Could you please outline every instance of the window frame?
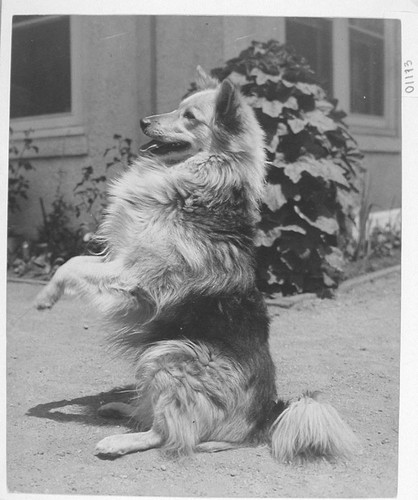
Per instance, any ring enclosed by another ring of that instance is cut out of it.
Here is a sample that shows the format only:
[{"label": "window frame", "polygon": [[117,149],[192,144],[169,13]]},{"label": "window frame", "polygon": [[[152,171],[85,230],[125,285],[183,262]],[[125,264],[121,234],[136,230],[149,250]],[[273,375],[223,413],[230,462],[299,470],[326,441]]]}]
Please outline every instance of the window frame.
[{"label": "window frame", "polygon": [[[286,38],[286,43],[293,47],[297,50],[296,45],[289,40],[288,39],[288,20],[298,20],[297,23],[301,29],[305,26],[315,29],[319,27],[312,21],[326,21],[328,26],[329,34],[331,41],[331,63],[329,66],[329,83],[330,90],[333,94],[333,63],[332,48],[333,26],[332,19],[328,18],[296,17],[290,16],[285,18],[285,22],[284,22],[286,33],[285,40]],[[308,63],[312,64],[314,61],[310,61],[306,54],[300,52],[300,55],[308,59]],[[321,82],[321,75],[317,71],[317,76]],[[320,59],[326,57],[323,55],[318,56]]]},{"label": "window frame", "polygon": [[395,76],[397,71],[394,62],[396,60],[396,51],[400,50],[397,34],[398,30],[393,21],[383,20],[384,24],[383,36],[384,46],[384,82],[383,105],[384,112],[382,116],[354,113],[350,112],[350,89],[346,82],[350,82],[350,46],[349,19],[334,19],[333,24],[333,59],[346,62],[337,67],[334,63],[334,92],[340,103],[340,107],[348,113],[346,120],[353,132],[371,135],[397,136],[399,116],[398,118],[396,103],[393,98],[399,90]]},{"label": "window frame", "polygon": [[[384,24],[383,36],[384,44],[384,98],[383,106],[384,112],[383,116],[354,113],[350,112],[350,82],[350,59],[350,47],[349,18],[332,18],[332,55],[333,97],[338,99],[339,107],[347,113],[346,121],[352,132],[364,135],[385,136],[397,137],[400,117],[393,96],[400,92],[399,82],[396,78],[396,63],[397,59],[396,54],[400,51],[399,40],[399,31],[396,24],[393,20],[383,20]],[[286,41],[286,34],[284,30],[284,38]]]},{"label": "window frame", "polygon": [[[82,122],[81,61],[81,28],[80,21],[77,16],[69,16],[70,34],[70,57],[71,79],[71,111],[67,112],[14,118],[10,118],[10,125],[13,130],[14,136],[17,139],[22,138],[25,130],[32,130],[35,132],[30,137],[52,137],[78,135],[82,135],[84,132],[81,126]],[[64,16],[47,16],[53,19],[57,19]]]}]

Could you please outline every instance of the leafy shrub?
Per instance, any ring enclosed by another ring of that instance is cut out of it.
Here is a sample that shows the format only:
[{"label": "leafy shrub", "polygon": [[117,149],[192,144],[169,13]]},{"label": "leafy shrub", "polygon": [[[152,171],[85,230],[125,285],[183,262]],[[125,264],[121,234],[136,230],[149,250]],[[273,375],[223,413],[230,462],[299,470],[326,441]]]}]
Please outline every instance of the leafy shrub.
[{"label": "leafy shrub", "polygon": [[61,263],[74,256],[79,255],[85,252],[85,246],[83,239],[82,228],[73,228],[71,221],[71,217],[74,211],[74,207],[70,203],[66,202],[58,187],[55,198],[52,203],[50,212],[46,213],[42,197],[40,200],[43,217],[43,223],[38,229],[38,241],[47,245],[48,258],[53,265],[59,259]]},{"label": "leafy shrub", "polygon": [[392,256],[395,252],[401,248],[401,227],[387,222],[383,227],[377,226],[373,228],[369,237],[370,243],[369,257],[383,257]]},{"label": "leafy shrub", "polygon": [[38,152],[38,147],[33,144],[33,140],[30,138],[31,130],[24,131],[23,143],[19,149],[13,141],[13,130],[10,129],[9,155],[8,170],[9,175],[8,180],[8,209],[9,213],[14,213],[20,209],[19,203],[20,199],[27,199],[27,192],[29,188],[29,182],[24,173],[34,169],[32,163],[25,157],[25,153],[32,151]]},{"label": "leafy shrub", "polygon": [[260,289],[269,293],[280,292],[286,295],[303,292],[323,293],[336,286],[342,274],[344,259],[343,250],[351,232],[363,170],[361,153],[343,121],[345,114],[337,109],[337,101],[328,98],[306,61],[295,54],[291,48],[272,40],[266,43],[254,42],[236,58],[230,60],[222,67],[212,70],[211,74],[221,80],[227,77],[239,85],[253,108],[266,136],[268,164],[267,185],[257,235],[258,284]]},{"label": "leafy shrub", "polygon": [[[131,150],[131,140],[115,134],[113,138],[114,142],[113,146],[107,148],[103,154],[103,164],[84,166],[81,170],[81,178],[76,184],[73,190],[74,201],[65,201],[58,185],[56,194],[49,211],[46,210],[42,199],[40,200],[43,217],[43,223],[38,229],[38,240],[47,245],[47,256],[52,268],[57,260],[61,263],[76,255],[84,254],[90,252],[100,252],[100,248],[93,235],[97,228],[107,203],[106,196],[107,173],[109,168],[115,165],[122,165],[123,169],[135,156]],[[74,224],[74,216],[84,219],[78,224]]]},{"label": "leafy shrub", "polygon": [[[103,154],[104,166],[100,165],[96,168],[91,165],[82,168],[81,175],[81,179],[73,189],[73,193],[76,200],[75,209],[75,215],[80,218],[83,214],[91,220],[93,225],[92,230],[94,232],[100,222],[105,208],[107,204],[106,187],[108,179],[107,175],[109,168],[116,165],[120,165],[125,169],[136,156],[131,150],[132,140],[128,138],[124,138],[118,134],[114,134],[113,138],[114,142],[113,146],[107,148]],[[96,173],[98,169],[101,173]]]}]

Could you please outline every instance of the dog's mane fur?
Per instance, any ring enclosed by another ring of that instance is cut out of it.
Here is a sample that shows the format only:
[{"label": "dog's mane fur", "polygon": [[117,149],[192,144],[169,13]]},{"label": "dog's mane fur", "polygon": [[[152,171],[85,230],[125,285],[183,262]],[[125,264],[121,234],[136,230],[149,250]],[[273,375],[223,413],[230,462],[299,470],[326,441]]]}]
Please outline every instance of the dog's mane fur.
[{"label": "dog's mane fur", "polygon": [[[244,294],[255,287],[254,229],[258,214],[258,206],[264,185],[265,163],[263,136],[252,111],[235,90],[234,102],[227,103],[236,123],[229,116],[226,125],[216,116],[210,124],[214,132],[214,141],[209,149],[168,168],[158,157],[141,156],[120,179],[113,182],[110,188],[107,214],[97,236],[105,243],[107,259],[112,260],[116,256],[125,260],[126,268],[137,263],[128,261],[133,255],[141,259],[142,276],[126,274],[124,289],[148,304],[149,308],[138,311],[136,307],[121,311],[119,306],[108,315],[121,326],[120,337],[126,345],[129,331],[138,331],[138,338],[143,334],[138,325],[144,324],[191,298],[203,296],[222,296],[228,294]],[[239,142],[232,140],[231,126],[257,131]],[[215,99],[217,90],[205,90]],[[249,139],[255,144],[253,148],[248,148]],[[130,220],[129,226],[123,223],[128,216]],[[233,143],[233,147],[225,147],[228,141]],[[219,150],[219,142],[224,142],[223,147]]]}]

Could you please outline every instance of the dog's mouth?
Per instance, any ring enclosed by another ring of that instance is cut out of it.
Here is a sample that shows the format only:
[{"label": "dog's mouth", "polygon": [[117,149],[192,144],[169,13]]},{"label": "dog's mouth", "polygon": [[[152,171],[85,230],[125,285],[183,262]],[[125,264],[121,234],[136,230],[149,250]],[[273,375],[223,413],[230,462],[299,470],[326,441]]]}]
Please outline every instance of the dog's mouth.
[{"label": "dog's mouth", "polygon": [[177,142],[166,142],[155,140],[151,140],[145,144],[140,147],[140,152],[145,153],[156,155],[164,155],[175,152],[180,152],[185,150],[190,147],[190,143],[181,141]]}]

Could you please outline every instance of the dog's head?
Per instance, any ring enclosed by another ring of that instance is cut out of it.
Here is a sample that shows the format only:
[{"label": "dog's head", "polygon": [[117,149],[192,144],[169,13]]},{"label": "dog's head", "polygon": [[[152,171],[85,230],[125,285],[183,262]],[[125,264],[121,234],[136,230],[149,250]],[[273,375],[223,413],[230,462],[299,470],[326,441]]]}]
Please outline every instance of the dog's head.
[{"label": "dog's head", "polygon": [[140,123],[143,131],[152,140],[143,146],[140,150],[161,157],[167,163],[176,163],[194,155],[201,151],[207,150],[211,141],[210,125],[213,114],[216,91],[209,89],[200,91],[188,97],[182,101],[177,109],[169,113],[155,115],[142,119]]},{"label": "dog's head", "polygon": [[[204,151],[213,152],[215,147],[231,149],[231,143],[234,138],[234,145],[238,144],[237,135],[246,142],[247,147],[254,137],[243,137],[244,133],[248,128],[242,126],[244,120],[255,120],[252,111],[243,101],[240,91],[229,80],[225,80],[221,83],[204,73],[202,69],[198,67],[196,81],[197,91],[183,100],[177,110],[167,113],[148,117],[141,120],[141,127],[144,133],[153,140],[143,146],[140,151],[159,156],[166,163],[177,163]],[[250,127],[249,131],[254,131],[254,127]]]}]

